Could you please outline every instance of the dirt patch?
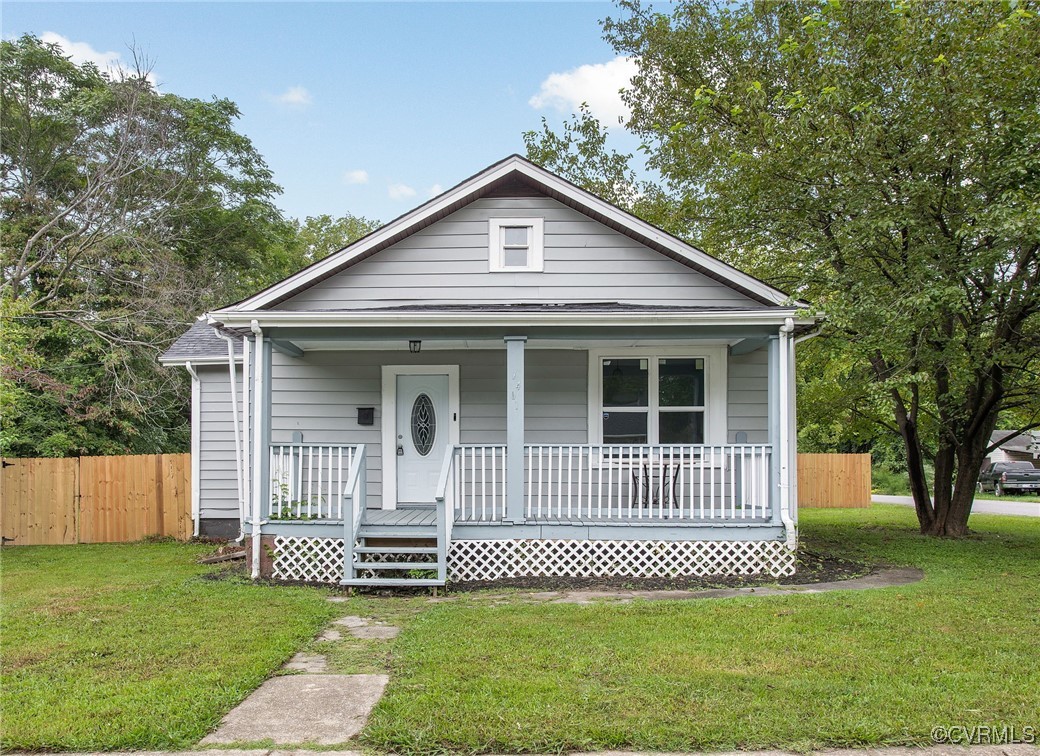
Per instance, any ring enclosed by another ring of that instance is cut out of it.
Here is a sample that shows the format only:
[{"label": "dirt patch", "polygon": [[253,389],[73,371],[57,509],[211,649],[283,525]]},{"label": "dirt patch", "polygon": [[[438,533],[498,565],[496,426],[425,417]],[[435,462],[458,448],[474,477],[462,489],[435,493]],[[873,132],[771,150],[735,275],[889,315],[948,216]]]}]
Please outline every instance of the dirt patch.
[{"label": "dirt patch", "polygon": [[634,590],[690,590],[751,587],[766,585],[798,585],[842,581],[870,574],[877,570],[878,566],[802,550],[798,557],[797,571],[793,576],[775,577],[767,575],[716,575],[693,577],[634,578],[630,577],[607,578],[599,577],[532,577],[449,583],[448,590],[462,592],[480,590],[510,588],[549,591],[602,588]]}]

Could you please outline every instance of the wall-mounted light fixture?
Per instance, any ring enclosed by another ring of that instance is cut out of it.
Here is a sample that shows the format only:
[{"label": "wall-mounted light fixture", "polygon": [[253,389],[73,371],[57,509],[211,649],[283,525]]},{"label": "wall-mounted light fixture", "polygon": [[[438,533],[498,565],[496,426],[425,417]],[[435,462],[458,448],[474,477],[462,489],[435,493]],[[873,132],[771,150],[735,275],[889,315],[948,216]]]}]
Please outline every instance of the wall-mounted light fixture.
[{"label": "wall-mounted light fixture", "polygon": [[421,350],[421,340],[409,340],[409,351],[412,353],[419,353]]}]

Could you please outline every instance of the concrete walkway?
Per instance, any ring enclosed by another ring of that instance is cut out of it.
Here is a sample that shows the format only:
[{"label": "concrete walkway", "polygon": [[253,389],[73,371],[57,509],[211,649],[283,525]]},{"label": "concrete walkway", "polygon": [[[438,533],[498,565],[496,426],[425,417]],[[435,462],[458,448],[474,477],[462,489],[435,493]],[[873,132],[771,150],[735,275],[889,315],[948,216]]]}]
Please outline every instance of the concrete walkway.
[{"label": "concrete walkway", "polygon": [[[298,653],[282,667],[287,671],[301,673],[273,677],[267,680],[245,700],[225,716],[218,727],[201,741],[200,745],[223,745],[269,741],[279,745],[315,744],[321,746],[344,744],[356,736],[363,728],[372,710],[381,698],[389,677],[381,674],[361,674],[351,675],[327,674],[327,658],[318,653]],[[333,624],[359,639],[390,640],[398,634],[399,628],[350,614],[335,620]],[[327,627],[319,636],[319,640],[337,642],[342,638],[341,630]],[[248,751],[256,756],[274,752]],[[222,751],[226,754],[239,752]]]},{"label": "concrete walkway", "polygon": [[[980,513],[1040,517],[1040,502],[1015,501],[1006,499],[994,500],[976,498],[972,507],[972,513]],[[876,503],[891,504],[914,507],[913,497],[905,496],[872,495],[872,501]]]}]

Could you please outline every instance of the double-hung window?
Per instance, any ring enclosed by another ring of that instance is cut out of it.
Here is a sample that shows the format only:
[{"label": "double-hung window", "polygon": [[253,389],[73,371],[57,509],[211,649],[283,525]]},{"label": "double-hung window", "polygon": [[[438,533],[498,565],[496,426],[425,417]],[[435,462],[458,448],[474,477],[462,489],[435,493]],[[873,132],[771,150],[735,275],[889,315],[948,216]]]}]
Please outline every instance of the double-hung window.
[{"label": "double-hung window", "polygon": [[491,218],[489,222],[489,268],[491,272],[541,272],[543,268],[543,218]]},{"label": "double-hung window", "polygon": [[598,364],[600,440],[605,444],[704,444],[709,437],[708,360],[701,355],[595,356]]}]

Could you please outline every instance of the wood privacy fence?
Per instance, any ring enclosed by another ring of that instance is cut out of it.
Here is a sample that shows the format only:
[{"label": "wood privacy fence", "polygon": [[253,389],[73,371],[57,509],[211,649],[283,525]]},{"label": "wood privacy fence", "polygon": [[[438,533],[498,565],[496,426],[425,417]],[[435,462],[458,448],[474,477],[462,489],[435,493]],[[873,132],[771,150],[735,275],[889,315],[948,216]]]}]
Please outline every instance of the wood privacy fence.
[{"label": "wood privacy fence", "polygon": [[871,503],[871,454],[798,454],[798,502],[800,507],[811,508],[846,508],[869,507]]},{"label": "wood privacy fence", "polygon": [[6,542],[18,545],[91,543],[135,541],[148,536],[170,536],[184,540],[192,536],[190,454],[67,458],[61,459],[4,459],[0,480],[0,530]]}]

